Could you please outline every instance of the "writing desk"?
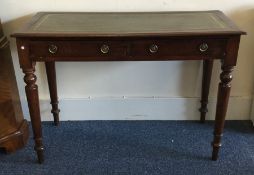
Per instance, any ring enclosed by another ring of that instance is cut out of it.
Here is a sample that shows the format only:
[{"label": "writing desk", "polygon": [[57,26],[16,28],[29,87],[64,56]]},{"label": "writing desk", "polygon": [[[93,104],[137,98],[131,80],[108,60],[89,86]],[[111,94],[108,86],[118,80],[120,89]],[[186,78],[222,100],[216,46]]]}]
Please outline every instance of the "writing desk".
[{"label": "writing desk", "polygon": [[159,12],[97,13],[43,12],[37,14],[31,19],[32,20],[11,36],[16,37],[20,65],[24,73],[25,87],[35,142],[35,149],[37,153],[39,162],[43,163],[43,151],[41,122],[38,93],[38,88],[36,84],[35,67],[36,62],[41,61],[45,62],[48,81],[54,121],[56,125],[59,123],[59,115],[57,91],[55,65],[55,61],[158,61],[181,60],[203,60],[203,76],[201,102],[201,122],[204,122],[207,109],[209,86],[214,59],[220,59],[222,63],[218,93],[216,116],[215,121],[212,160],[217,160],[219,148],[221,147],[221,140],[230,92],[233,68],[236,65],[240,36],[246,33],[240,30],[220,11],[201,11],[199,12]]}]

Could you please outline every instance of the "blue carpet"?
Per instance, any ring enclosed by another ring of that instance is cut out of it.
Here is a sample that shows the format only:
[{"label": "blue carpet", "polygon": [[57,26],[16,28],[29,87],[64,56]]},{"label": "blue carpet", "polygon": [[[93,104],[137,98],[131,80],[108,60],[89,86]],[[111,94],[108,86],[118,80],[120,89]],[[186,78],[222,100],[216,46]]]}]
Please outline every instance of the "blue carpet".
[{"label": "blue carpet", "polygon": [[141,175],[145,174],[154,175],[167,175],[171,174],[182,175],[254,175],[254,130],[250,121],[227,121],[223,139],[223,146],[220,152],[220,156],[218,161],[211,161],[210,158],[212,149],[210,144],[212,139],[213,126],[213,122],[208,122],[204,124],[200,124],[194,121],[84,121],[80,122],[61,122],[59,127],[53,126],[51,122],[43,122],[43,130],[45,150],[45,162],[41,165],[37,164],[35,152],[33,150],[33,141],[31,135],[28,145],[23,149],[9,155],[0,154],[0,175],[7,175],[88,175]]}]

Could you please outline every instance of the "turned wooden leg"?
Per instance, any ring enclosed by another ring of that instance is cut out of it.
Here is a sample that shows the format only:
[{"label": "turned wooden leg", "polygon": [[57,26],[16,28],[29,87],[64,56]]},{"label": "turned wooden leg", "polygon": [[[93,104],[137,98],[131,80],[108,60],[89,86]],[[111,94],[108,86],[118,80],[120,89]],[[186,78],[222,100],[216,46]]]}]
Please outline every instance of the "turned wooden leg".
[{"label": "turned wooden leg", "polygon": [[206,114],[208,111],[207,107],[208,101],[208,97],[209,93],[210,83],[212,72],[213,64],[213,60],[204,60],[203,63],[203,71],[202,86],[201,101],[201,108],[199,110],[201,115],[200,116],[200,122],[203,123],[205,122],[205,118]]},{"label": "turned wooden leg", "polygon": [[220,78],[221,82],[219,83],[218,92],[217,102],[216,113],[215,123],[214,132],[214,139],[212,143],[213,148],[212,159],[213,160],[217,160],[218,156],[219,149],[221,146],[221,141],[224,125],[225,119],[228,103],[230,93],[232,77],[233,66],[230,66],[222,65],[222,73],[220,74]]},{"label": "turned wooden leg", "polygon": [[36,76],[34,73],[35,70],[33,65],[33,68],[27,69],[23,69],[24,75],[25,73],[24,80],[26,84],[26,85],[25,89],[27,98],[30,115],[31,121],[34,137],[35,142],[35,146],[34,148],[37,153],[39,163],[42,163],[44,160],[43,152],[44,148],[42,142],[42,134],[41,121],[39,103],[38,92],[38,88],[36,84],[35,85],[36,80]]},{"label": "turned wooden leg", "polygon": [[58,101],[57,90],[56,75],[55,66],[55,62],[45,62],[46,69],[48,82],[50,95],[52,108],[51,113],[53,114],[54,118],[54,124],[57,125],[59,124],[59,113],[60,111],[58,107]]}]

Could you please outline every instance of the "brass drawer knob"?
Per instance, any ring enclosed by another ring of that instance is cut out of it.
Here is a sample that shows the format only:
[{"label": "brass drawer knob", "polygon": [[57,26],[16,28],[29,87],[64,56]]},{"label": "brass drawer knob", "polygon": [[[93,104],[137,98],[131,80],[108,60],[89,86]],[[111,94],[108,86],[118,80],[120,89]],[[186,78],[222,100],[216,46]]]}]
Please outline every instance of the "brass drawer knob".
[{"label": "brass drawer knob", "polygon": [[50,46],[49,44],[49,49],[48,49],[51,54],[55,54],[57,52],[58,48],[56,45],[52,44]]},{"label": "brass drawer knob", "polygon": [[108,47],[110,46],[103,44],[105,45],[102,45],[100,49],[103,54],[104,54],[108,53],[110,48]]},{"label": "brass drawer knob", "polygon": [[152,53],[156,53],[158,50],[158,46],[156,44],[152,44],[149,48],[149,51]]},{"label": "brass drawer knob", "polygon": [[206,52],[208,49],[209,48],[207,43],[204,43],[200,44],[199,48],[200,52]]}]

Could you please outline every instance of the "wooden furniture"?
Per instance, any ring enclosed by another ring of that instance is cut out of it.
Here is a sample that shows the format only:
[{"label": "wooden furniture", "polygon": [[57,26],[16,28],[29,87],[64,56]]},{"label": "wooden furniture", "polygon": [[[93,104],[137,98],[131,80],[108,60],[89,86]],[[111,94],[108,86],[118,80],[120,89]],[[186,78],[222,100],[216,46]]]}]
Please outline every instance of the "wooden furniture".
[{"label": "wooden furniture", "polygon": [[4,149],[8,153],[12,152],[20,148],[24,147],[27,142],[29,133],[27,120],[24,120],[20,102],[14,70],[8,40],[3,34],[1,23],[0,24],[0,148]]},{"label": "wooden furniture", "polygon": [[58,124],[59,113],[57,95],[55,67],[55,61],[157,61],[180,60],[202,60],[204,65],[201,106],[201,121],[204,122],[207,109],[208,93],[213,62],[214,59],[220,59],[222,63],[219,87],[216,116],[215,122],[212,159],[216,160],[218,156],[227,108],[231,84],[233,67],[236,65],[240,36],[245,33],[237,28],[221,11],[202,11],[200,12],[149,12],[135,13],[131,12],[127,13],[85,13],[45,12],[39,13],[33,17],[31,21],[18,31],[11,36],[16,37],[20,65],[25,75],[24,80],[26,84],[26,91],[35,140],[35,149],[37,152],[39,162],[43,163],[43,151],[40,110],[39,107],[38,88],[36,84],[35,67],[35,63],[39,61],[45,62],[49,85],[52,108],[55,124]]}]

